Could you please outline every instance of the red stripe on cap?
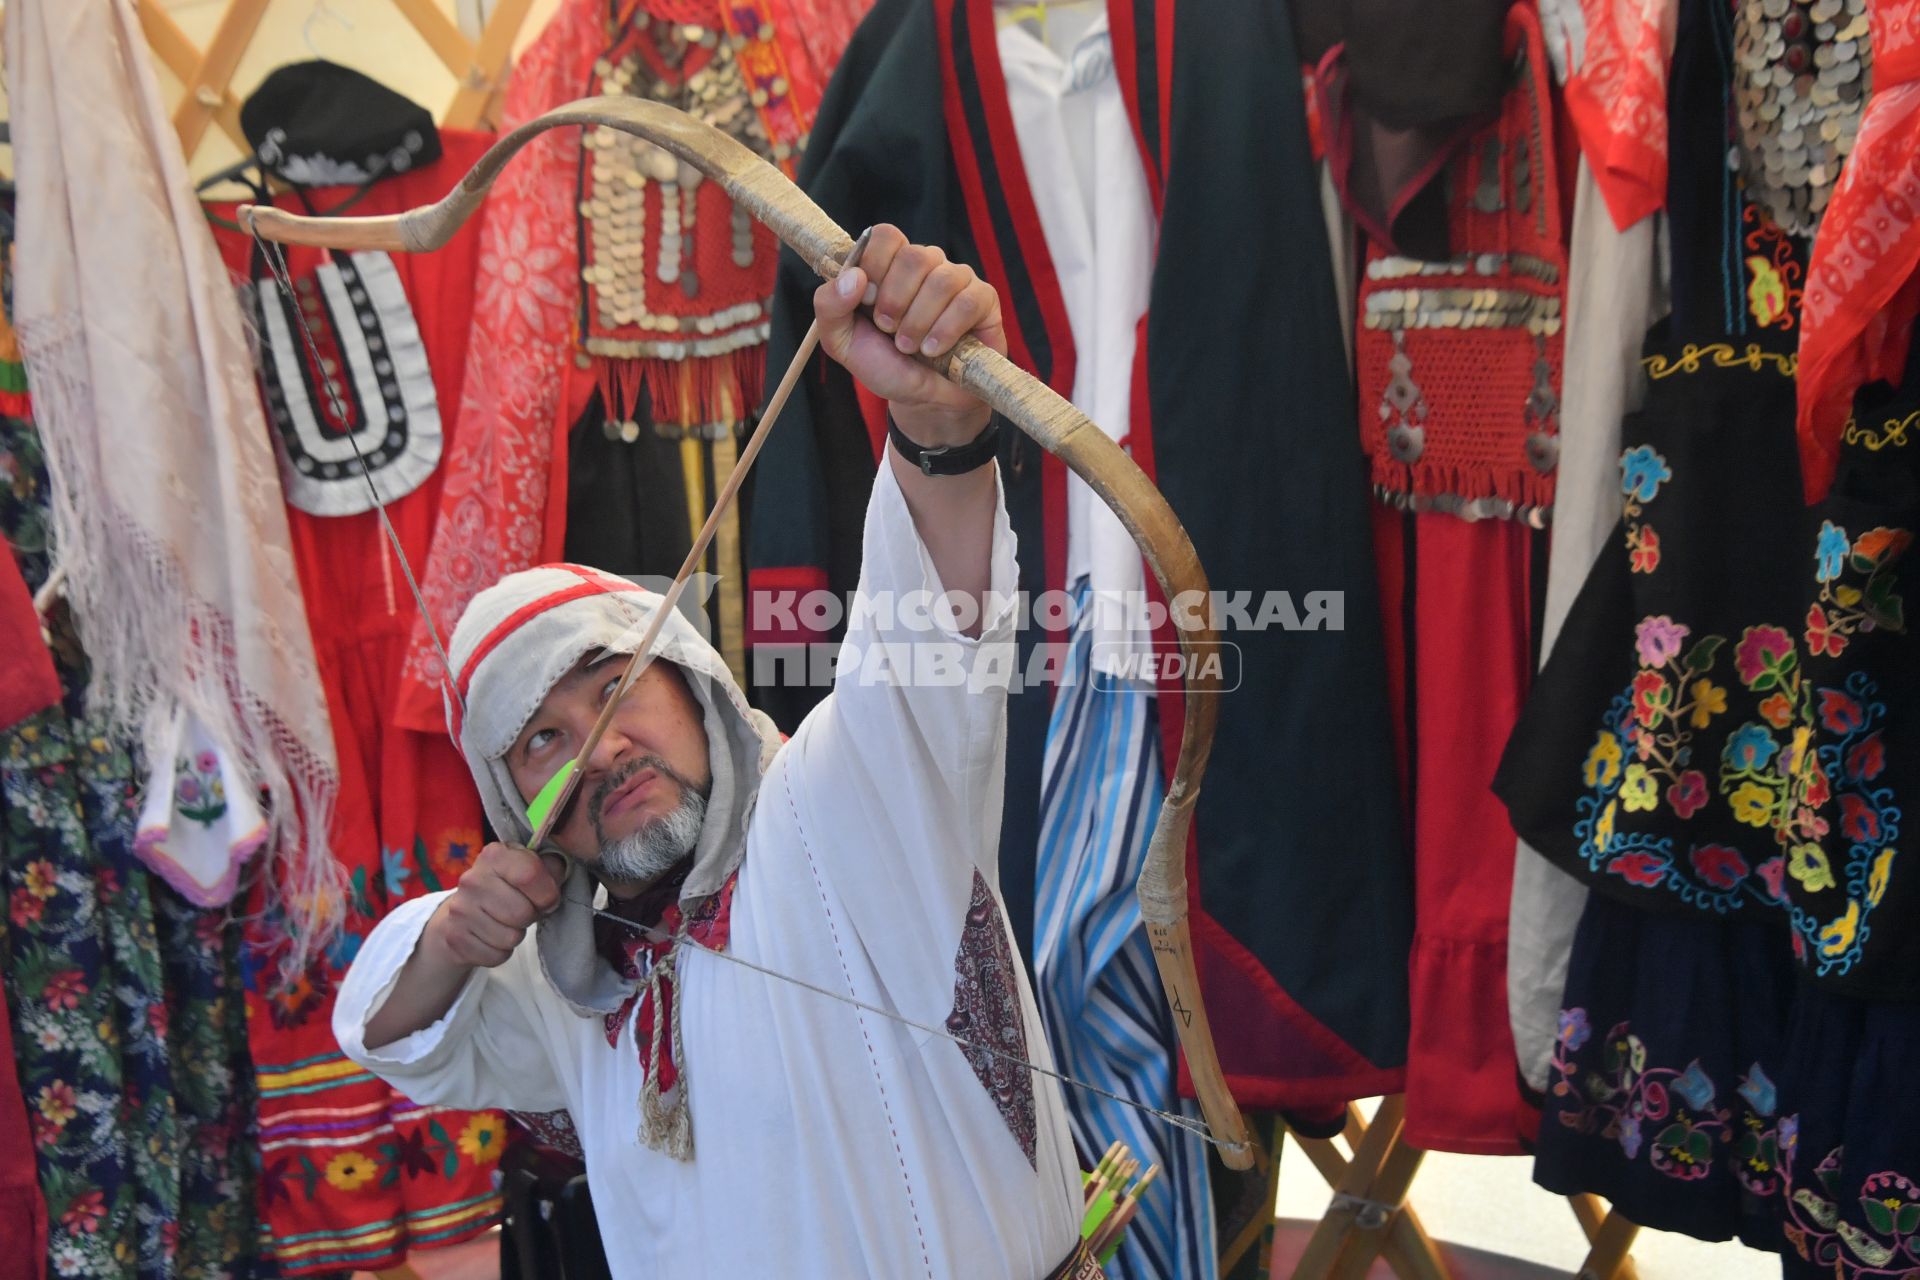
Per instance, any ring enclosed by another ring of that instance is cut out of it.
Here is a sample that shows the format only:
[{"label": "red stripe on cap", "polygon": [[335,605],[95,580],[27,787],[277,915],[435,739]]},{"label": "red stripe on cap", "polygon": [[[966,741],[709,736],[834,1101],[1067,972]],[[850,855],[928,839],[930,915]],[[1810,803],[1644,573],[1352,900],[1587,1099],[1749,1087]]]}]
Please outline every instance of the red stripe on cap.
[{"label": "red stripe on cap", "polygon": [[553,566],[564,569],[582,579],[578,583],[533,600],[512,612],[486,635],[463,666],[458,678],[459,700],[464,703],[473,677],[479,664],[514,632],[532,618],[571,601],[591,596],[624,592],[644,592],[644,588],[630,582],[591,570],[569,565]]}]

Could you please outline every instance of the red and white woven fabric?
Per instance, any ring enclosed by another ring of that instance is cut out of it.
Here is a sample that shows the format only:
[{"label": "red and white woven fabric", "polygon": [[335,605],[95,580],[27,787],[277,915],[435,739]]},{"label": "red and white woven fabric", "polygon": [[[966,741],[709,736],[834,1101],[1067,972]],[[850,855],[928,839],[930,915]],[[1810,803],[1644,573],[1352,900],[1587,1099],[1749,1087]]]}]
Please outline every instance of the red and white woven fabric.
[{"label": "red and white woven fabric", "polygon": [[1876,380],[1899,381],[1920,300],[1915,268],[1920,265],[1920,0],[1876,0],[1870,7],[1874,86],[1852,151],[1843,169],[1813,248],[1803,303],[1798,382],[1798,427],[1805,497],[1809,503],[1822,499],[1830,488],[1853,395],[1861,385]]}]

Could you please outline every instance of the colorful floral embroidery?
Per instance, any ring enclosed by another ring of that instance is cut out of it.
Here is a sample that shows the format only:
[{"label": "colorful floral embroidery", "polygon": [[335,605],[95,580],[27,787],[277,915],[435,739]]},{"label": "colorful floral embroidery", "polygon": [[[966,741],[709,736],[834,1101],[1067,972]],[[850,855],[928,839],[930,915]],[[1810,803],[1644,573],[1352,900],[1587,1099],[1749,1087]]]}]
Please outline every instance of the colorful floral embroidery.
[{"label": "colorful floral embroidery", "polygon": [[[1902,815],[1890,788],[1875,785],[1886,765],[1882,730],[1888,707],[1877,697],[1878,684],[1863,671],[1849,673],[1844,689],[1821,687],[1808,709],[1810,722],[1797,727],[1784,762],[1790,781],[1786,804],[1792,814],[1777,830],[1785,845],[1785,873],[1800,890],[1788,904],[1797,955],[1823,975],[1848,972],[1860,957],[1870,932],[1869,920],[1891,881]],[[1845,899],[1825,909],[1802,898],[1839,890]],[[1847,847],[1837,862],[1820,839],[1836,831]],[[1837,825],[1822,815],[1837,808]]]},{"label": "colorful floral embroidery", "polygon": [[356,1151],[349,1151],[333,1157],[325,1166],[325,1177],[329,1185],[341,1191],[353,1191],[378,1176],[378,1166],[364,1154]]},{"label": "colorful floral embroidery", "polygon": [[226,815],[227,807],[219,759],[210,752],[202,752],[193,757],[183,756],[177,760],[174,789],[176,812],[183,817],[210,827]]},{"label": "colorful floral embroidery", "polygon": [[1754,1063],[1736,1089],[1742,1105],[1737,1123],[1733,1104],[1719,1100],[1719,1087],[1696,1059],[1679,1069],[1649,1065],[1648,1048],[1626,1020],[1614,1026],[1596,1048],[1598,1063],[1584,1061],[1581,1052],[1592,1036],[1587,1010],[1577,1007],[1562,1010],[1553,1055],[1555,1114],[1562,1126],[1616,1142],[1628,1162],[1646,1154],[1651,1168],[1678,1181],[1702,1181],[1722,1164],[1753,1194],[1766,1196],[1778,1190],[1778,1138],[1771,1121],[1775,1091],[1761,1064]]},{"label": "colorful floral embroidery", "polygon": [[[1821,585],[1820,599],[1810,606],[1805,621],[1805,639],[1811,655],[1839,657],[1855,634],[1882,628],[1896,633],[1904,630],[1903,599],[1894,592],[1896,566],[1913,541],[1910,531],[1878,527],[1850,541],[1846,531],[1830,521],[1823,522],[1816,549],[1816,579]],[[1837,581],[1849,570],[1866,578],[1858,585]]]},{"label": "colorful floral embroidery", "polygon": [[1756,255],[1746,259],[1752,276],[1748,288],[1748,306],[1757,322],[1765,328],[1790,315],[1786,302],[1784,285],[1778,272],[1768,260]]},{"label": "colorful floral embroidery", "polygon": [[1629,549],[1631,571],[1639,573],[1652,573],[1657,569],[1660,559],[1660,545],[1657,533],[1651,525],[1635,525],[1629,524],[1627,537]]},{"label": "colorful floral embroidery", "polygon": [[1744,260],[1750,277],[1747,292],[1749,311],[1759,326],[1791,330],[1796,326],[1803,290],[1797,286],[1805,271],[1796,257],[1795,242],[1755,205],[1747,205],[1742,218],[1751,228],[1743,238],[1750,255]]},{"label": "colorful floral embroidery", "polygon": [[[1667,614],[1649,614],[1633,628],[1638,670],[1607,710],[1580,769],[1586,793],[1577,803],[1574,831],[1586,866],[1630,886],[1674,893],[1686,903],[1725,913],[1751,900],[1788,910],[1797,955],[1821,974],[1845,973],[1859,960],[1871,931],[1871,917],[1896,872],[1900,811],[1890,789],[1875,784],[1886,770],[1885,709],[1871,676],[1844,672],[1844,687],[1833,687],[1809,673],[1809,665],[1843,656],[1856,637],[1879,630],[1901,631],[1906,619],[1895,572],[1914,541],[1909,530],[1878,526],[1856,535],[1829,518],[1812,538],[1811,572],[1818,593],[1796,629],[1765,622],[1745,626],[1737,637],[1706,634]],[[1649,445],[1637,445],[1621,454],[1624,524],[1632,571],[1652,574],[1660,565],[1660,543],[1646,519],[1646,508],[1674,475],[1667,459]],[[1717,798],[1733,821],[1774,847],[1765,851],[1720,839],[1695,845],[1660,829],[1663,809],[1681,824],[1701,816]],[[1748,364],[1758,370],[1770,357],[1756,348],[1742,355],[1729,348],[1689,348],[1665,372]],[[1705,735],[1725,725],[1715,761]],[[1731,657],[1731,677],[1715,678],[1723,650]]]},{"label": "colorful floral embroidery", "polygon": [[[1636,650],[1642,665],[1626,692],[1616,699],[1582,766],[1588,794],[1579,801],[1576,829],[1587,864],[1641,888],[1667,887],[1689,900],[1724,911],[1736,906],[1752,866],[1739,850],[1723,843],[1692,848],[1679,855],[1671,837],[1617,830],[1622,814],[1655,814],[1664,803],[1681,822],[1693,818],[1710,800],[1706,775],[1696,766],[1694,738],[1728,712],[1728,689],[1711,679],[1727,639],[1717,635],[1694,636],[1689,628],[1662,614],[1645,617],[1635,628]],[[1780,670],[1779,646],[1791,650],[1790,638],[1776,628],[1768,635],[1747,634],[1735,652],[1735,670],[1759,675]],[[1726,753],[1760,767],[1777,752],[1764,726],[1747,725],[1730,737]],[[1761,797],[1742,795],[1737,804],[1750,810]]]},{"label": "colorful floral embroidery", "polygon": [[1625,451],[1622,458],[1623,492],[1629,497],[1640,503],[1650,502],[1655,498],[1661,485],[1672,478],[1673,474],[1665,458],[1648,445],[1641,445]]},{"label": "colorful floral embroidery", "polygon": [[1779,1124],[1785,1238],[1796,1255],[1840,1280],[1862,1280],[1866,1277],[1908,1277],[1920,1266],[1920,1184],[1896,1172],[1884,1171],[1868,1176],[1860,1186],[1856,1201],[1866,1230],[1843,1217],[1846,1189],[1839,1184],[1845,1148],[1835,1148],[1814,1168],[1815,1185],[1794,1185],[1794,1168],[1798,1151],[1798,1115],[1783,1118]]},{"label": "colorful floral embroidery", "polygon": [[1665,458],[1650,446],[1642,445],[1622,452],[1621,463],[1626,539],[1632,572],[1653,573],[1661,560],[1659,538],[1652,526],[1641,520],[1643,504],[1653,501],[1661,485],[1672,478],[1672,471]]},{"label": "colorful floral embroidery", "polygon": [[1693,848],[1689,854],[1694,873],[1711,886],[1719,889],[1730,890],[1738,886],[1749,873],[1750,867],[1738,850],[1726,845],[1710,844]]},{"label": "colorful floral embroidery", "polygon": [[502,1119],[494,1112],[475,1113],[465,1127],[457,1141],[458,1150],[476,1164],[494,1163],[499,1159],[504,1146],[504,1128]]}]

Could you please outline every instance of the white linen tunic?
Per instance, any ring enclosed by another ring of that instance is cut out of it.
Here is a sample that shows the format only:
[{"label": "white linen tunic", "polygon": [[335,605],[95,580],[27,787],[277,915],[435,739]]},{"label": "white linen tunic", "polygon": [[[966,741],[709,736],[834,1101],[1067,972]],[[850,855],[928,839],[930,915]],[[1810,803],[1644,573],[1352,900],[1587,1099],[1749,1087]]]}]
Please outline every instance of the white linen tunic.
[{"label": "white linen tunic", "polygon": [[[604,1244],[614,1277],[1043,1278],[1077,1243],[1081,1193],[1059,1088],[1052,1080],[980,1054],[980,1070],[956,1044],[690,948],[681,950],[683,1069],[693,1124],[695,1159],[683,1164],[637,1142],[642,1060],[631,1018],[612,1047],[601,1019],[577,1016],[541,974],[531,935],[503,966],[475,971],[442,1021],[373,1052],[362,1037],[443,893],[408,902],[366,940],[337,1000],[334,1028],[344,1052],[421,1104],[570,1112],[582,1141]],[[730,953],[931,1026],[967,1026],[966,1036],[1051,1067],[1044,1034],[998,900],[997,849],[1004,776],[1005,691],[983,677],[1012,668],[1012,615],[1003,607],[972,641],[948,627],[914,630],[911,610],[850,618],[847,654],[865,655],[882,644],[898,669],[916,649],[957,660],[955,681],[865,680],[845,662],[834,689],[781,750],[762,780],[731,907]],[[870,598],[941,588],[889,465],[880,466],[867,516],[862,591]],[[999,502],[992,548],[992,590],[1004,600],[1015,590],[1015,540]]]}]

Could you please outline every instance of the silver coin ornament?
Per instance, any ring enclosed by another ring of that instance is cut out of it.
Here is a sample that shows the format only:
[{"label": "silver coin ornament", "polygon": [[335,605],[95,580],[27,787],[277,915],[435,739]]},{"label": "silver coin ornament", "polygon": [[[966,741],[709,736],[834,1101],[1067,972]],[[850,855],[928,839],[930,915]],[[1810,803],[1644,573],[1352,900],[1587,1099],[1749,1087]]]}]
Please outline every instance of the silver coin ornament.
[{"label": "silver coin ornament", "polygon": [[1731,158],[1755,203],[1788,235],[1808,237],[1816,231],[1857,132],[1870,80],[1871,60],[1864,0],[1738,0],[1734,18],[1734,92],[1740,141]]}]

